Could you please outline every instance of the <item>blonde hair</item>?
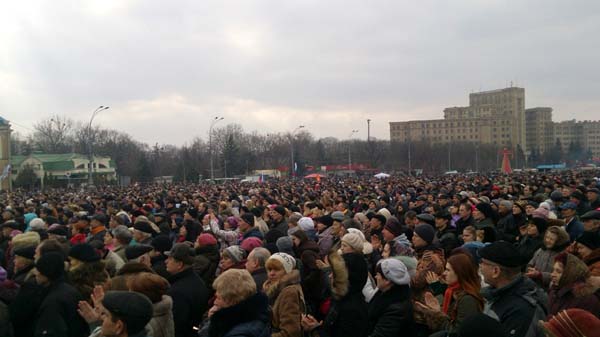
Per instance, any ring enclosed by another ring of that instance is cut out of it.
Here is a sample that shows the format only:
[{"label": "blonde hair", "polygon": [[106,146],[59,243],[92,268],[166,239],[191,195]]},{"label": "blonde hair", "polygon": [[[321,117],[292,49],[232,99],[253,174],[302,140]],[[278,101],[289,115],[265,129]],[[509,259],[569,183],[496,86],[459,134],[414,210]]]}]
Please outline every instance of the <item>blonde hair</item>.
[{"label": "blonde hair", "polygon": [[213,287],[215,290],[224,301],[231,305],[235,305],[256,294],[257,290],[255,281],[247,270],[243,269],[229,269],[216,278],[213,283]]},{"label": "blonde hair", "polygon": [[276,270],[278,271],[285,270],[285,269],[282,262],[276,259],[270,258],[266,261],[265,268],[268,270]]}]

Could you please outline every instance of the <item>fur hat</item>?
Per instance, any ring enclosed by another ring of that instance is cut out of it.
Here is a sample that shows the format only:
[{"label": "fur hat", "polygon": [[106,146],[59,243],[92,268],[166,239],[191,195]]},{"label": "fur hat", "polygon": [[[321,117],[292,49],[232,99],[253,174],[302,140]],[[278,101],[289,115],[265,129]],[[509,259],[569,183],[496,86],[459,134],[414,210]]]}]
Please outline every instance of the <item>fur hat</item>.
[{"label": "fur hat", "polygon": [[63,254],[56,252],[49,252],[42,255],[36,262],[35,266],[39,273],[47,277],[51,281],[55,280],[59,278],[63,275],[65,266],[64,263],[64,258]]},{"label": "fur hat", "polygon": [[260,247],[262,247],[262,242],[259,238],[255,237],[249,237],[245,239],[240,243],[240,247],[245,250],[248,254],[254,249]]},{"label": "fur hat", "polygon": [[32,246],[37,246],[40,242],[41,241],[40,236],[37,232],[33,231],[29,231],[15,236],[12,239],[12,244],[13,250],[14,250],[25,247]]}]

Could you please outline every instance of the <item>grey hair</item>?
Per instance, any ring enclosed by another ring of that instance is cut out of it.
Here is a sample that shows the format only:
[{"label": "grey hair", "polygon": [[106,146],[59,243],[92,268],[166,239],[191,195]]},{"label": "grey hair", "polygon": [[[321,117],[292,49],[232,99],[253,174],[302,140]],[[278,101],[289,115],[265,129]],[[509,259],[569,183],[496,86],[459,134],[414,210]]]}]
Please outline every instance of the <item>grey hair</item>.
[{"label": "grey hair", "polygon": [[265,248],[261,247],[257,247],[252,250],[251,255],[252,253],[252,258],[255,259],[261,268],[264,268],[267,260],[270,258],[271,254],[269,250]]},{"label": "grey hair", "polygon": [[112,230],[113,236],[121,243],[129,244],[132,240],[133,236],[131,232],[127,227],[123,225],[119,225]]}]

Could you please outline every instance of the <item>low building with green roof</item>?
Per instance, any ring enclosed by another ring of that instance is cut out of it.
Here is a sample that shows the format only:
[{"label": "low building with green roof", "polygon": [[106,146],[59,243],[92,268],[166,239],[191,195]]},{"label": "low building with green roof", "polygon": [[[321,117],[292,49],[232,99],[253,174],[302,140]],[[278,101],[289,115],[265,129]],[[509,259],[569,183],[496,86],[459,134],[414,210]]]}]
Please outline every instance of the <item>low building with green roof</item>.
[{"label": "low building with green roof", "polygon": [[[74,153],[54,154],[33,153],[27,156],[13,155],[10,159],[12,169],[11,176],[14,181],[21,170],[28,166],[32,168],[38,178],[42,180],[47,179],[68,181],[74,183],[87,182],[88,176],[89,159],[87,155]],[[110,157],[100,156],[94,156],[92,163],[92,174],[95,180],[99,180],[107,182],[116,181],[116,167],[115,163]]]}]

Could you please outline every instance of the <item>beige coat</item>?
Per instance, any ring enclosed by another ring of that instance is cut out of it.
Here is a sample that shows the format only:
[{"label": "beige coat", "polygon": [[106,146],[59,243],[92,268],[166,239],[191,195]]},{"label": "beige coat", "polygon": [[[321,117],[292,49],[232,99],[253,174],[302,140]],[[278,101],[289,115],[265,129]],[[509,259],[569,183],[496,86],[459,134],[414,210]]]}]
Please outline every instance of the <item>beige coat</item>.
[{"label": "beige coat", "polygon": [[285,275],[278,283],[274,284],[269,281],[265,282],[264,287],[265,292],[268,296],[272,309],[272,337],[302,337],[302,332],[301,321],[305,306],[302,290],[300,284],[300,276],[299,271],[294,270],[289,274]]}]

